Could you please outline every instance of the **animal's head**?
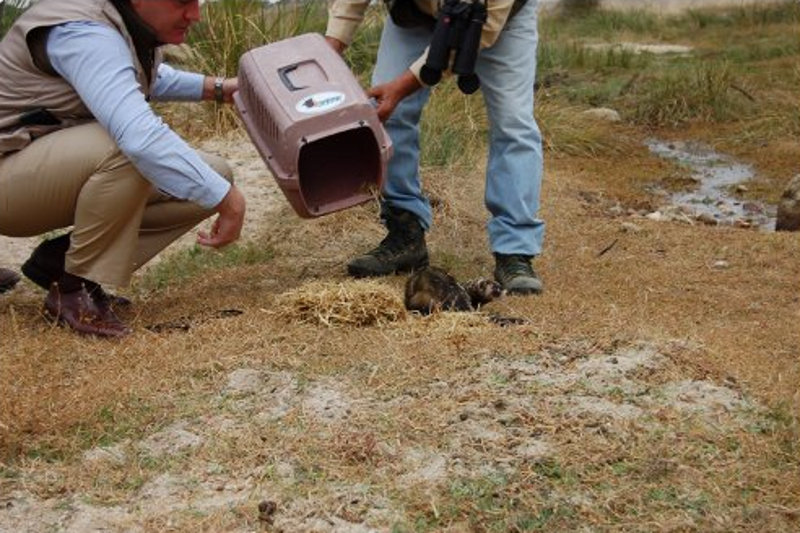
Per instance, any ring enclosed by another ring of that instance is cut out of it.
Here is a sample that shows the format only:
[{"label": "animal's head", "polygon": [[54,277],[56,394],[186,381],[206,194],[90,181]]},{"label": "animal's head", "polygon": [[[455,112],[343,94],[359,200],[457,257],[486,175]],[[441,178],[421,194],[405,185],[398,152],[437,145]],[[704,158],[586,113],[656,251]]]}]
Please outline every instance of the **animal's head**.
[{"label": "animal's head", "polygon": [[488,303],[503,296],[505,292],[500,283],[486,278],[479,278],[466,284],[465,288],[470,295],[474,305],[478,305]]}]

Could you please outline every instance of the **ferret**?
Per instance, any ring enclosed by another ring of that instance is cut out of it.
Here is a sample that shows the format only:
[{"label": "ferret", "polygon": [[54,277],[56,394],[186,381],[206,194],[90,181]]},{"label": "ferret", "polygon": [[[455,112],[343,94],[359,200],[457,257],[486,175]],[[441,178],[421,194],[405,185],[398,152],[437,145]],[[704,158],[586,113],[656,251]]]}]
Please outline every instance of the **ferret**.
[{"label": "ferret", "polygon": [[441,268],[428,266],[412,273],[406,281],[405,290],[405,305],[408,310],[419,312],[426,315],[432,312],[441,311],[475,311],[482,305],[490,302],[502,296],[504,292],[500,284],[491,280],[480,278],[461,284],[451,275]]}]

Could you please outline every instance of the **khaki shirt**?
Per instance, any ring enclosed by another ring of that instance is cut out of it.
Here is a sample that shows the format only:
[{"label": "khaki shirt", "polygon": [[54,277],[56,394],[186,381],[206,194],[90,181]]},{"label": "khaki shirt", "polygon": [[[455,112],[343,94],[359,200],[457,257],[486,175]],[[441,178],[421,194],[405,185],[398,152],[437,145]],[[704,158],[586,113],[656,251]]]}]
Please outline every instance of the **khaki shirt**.
[{"label": "khaki shirt", "polygon": [[[351,44],[357,29],[362,22],[371,0],[334,0],[330,10],[326,36],[335,38],[347,45]],[[506,23],[515,0],[490,0],[487,6],[487,20],[483,26],[479,48],[482,49],[492,46],[497,40]],[[413,0],[421,11],[435,18],[439,8],[440,0]],[[423,54],[409,66],[409,69],[420,82],[420,70],[425,63],[428,52],[427,47]]]},{"label": "khaki shirt", "polygon": [[[46,56],[43,35],[34,32],[39,29],[75,21],[94,21],[108,26],[120,33],[128,45],[139,83],[143,93],[148,96],[151,86],[143,67],[137,57],[133,40],[120,14],[109,0],[41,0],[33,4],[21,15],[0,42],[0,155],[25,148],[35,138],[57,130],[83,123],[93,119],[92,114],[71,85],[59,76],[42,71],[36,61],[36,49]],[[56,125],[19,125],[20,113],[37,108],[46,109],[61,122]],[[157,50],[153,69],[155,73],[161,60],[161,52]],[[39,47],[31,47],[36,43],[43,44]]]}]

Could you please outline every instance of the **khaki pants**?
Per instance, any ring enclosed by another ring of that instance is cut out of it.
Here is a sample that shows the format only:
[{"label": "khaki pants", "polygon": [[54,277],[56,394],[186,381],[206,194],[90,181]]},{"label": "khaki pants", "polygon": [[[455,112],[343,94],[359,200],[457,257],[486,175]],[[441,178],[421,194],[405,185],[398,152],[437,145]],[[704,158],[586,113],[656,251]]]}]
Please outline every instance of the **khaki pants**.
[{"label": "khaki pants", "polygon": [[[72,226],[71,245],[66,255],[66,272],[106,285],[124,286],[129,283],[132,273],[176,239],[213,213],[193,203],[176,199],[157,191],[121,152],[111,137],[98,123],[94,122],[51,133],[35,141],[24,149],[0,159],[0,233],[12,237],[33,236]],[[226,162],[218,157],[200,153],[201,157],[220,174],[230,181],[232,172]]]}]

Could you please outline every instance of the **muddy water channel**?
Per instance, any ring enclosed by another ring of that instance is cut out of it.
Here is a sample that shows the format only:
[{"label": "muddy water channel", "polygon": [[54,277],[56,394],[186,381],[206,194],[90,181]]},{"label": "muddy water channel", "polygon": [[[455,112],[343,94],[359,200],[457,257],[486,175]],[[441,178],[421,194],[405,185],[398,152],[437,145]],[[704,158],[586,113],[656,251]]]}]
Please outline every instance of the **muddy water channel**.
[{"label": "muddy water channel", "polygon": [[770,231],[774,229],[776,207],[753,201],[742,201],[734,196],[735,192],[746,190],[746,183],[754,177],[754,170],[749,166],[735,161],[727,155],[721,154],[701,144],[693,142],[673,141],[668,142],[652,139],[645,142],[653,154],[676,162],[684,168],[696,185],[692,190],[679,192],[669,195],[670,207],[663,210],[665,217],[693,219],[708,224],[731,225],[741,227],[754,227],[764,231]]}]

